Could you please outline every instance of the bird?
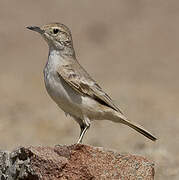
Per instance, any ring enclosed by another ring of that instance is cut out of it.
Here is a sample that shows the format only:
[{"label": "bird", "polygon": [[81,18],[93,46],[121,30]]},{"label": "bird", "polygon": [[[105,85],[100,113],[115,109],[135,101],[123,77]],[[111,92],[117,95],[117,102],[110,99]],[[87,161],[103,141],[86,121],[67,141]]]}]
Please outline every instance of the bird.
[{"label": "bird", "polygon": [[70,29],[65,25],[61,23],[51,23],[40,26],[27,26],[28,29],[39,33],[43,38],[47,42],[49,49],[48,59],[43,71],[44,75],[44,80],[46,89],[51,98],[55,101],[58,106],[64,111],[66,115],[70,115],[80,126],[80,135],[78,139],[77,143],[82,143],[83,138],[85,134],[90,127],[91,122],[95,120],[108,120],[112,121],[116,123],[121,123],[130,127],[143,135],[153,141],[158,139],[150,133],[141,126],[129,120],[120,109],[113,101],[110,97],[92,77],[88,73],[80,64],[76,57],[76,56],[73,44],[72,35]]}]

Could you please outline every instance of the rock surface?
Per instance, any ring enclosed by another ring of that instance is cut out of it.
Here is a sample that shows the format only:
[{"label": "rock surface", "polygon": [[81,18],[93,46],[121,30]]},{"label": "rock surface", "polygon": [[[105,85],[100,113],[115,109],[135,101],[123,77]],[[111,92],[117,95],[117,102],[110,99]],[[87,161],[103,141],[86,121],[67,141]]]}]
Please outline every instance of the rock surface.
[{"label": "rock surface", "polygon": [[107,179],[114,180],[112,179],[129,180],[154,180],[154,164],[150,161],[143,157],[135,155],[123,154],[123,155],[113,151],[95,147],[79,144],[68,146],[64,146],[58,145],[54,147],[21,147],[11,152],[0,151],[0,180],[12,180],[16,179],[23,180],[58,180],[56,179],[65,180],[77,180],[82,179],[86,180],[101,179]]}]

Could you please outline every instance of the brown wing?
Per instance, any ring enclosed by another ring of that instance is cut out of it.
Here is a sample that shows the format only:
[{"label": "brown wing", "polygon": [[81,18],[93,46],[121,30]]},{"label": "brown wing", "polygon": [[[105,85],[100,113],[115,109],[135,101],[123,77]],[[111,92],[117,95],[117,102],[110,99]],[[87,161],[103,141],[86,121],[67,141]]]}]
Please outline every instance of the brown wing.
[{"label": "brown wing", "polygon": [[76,61],[73,63],[68,64],[61,66],[58,70],[58,74],[73,88],[83,95],[87,95],[93,98],[102,104],[112,108],[113,109],[123,114],[119,108],[114,104],[112,100],[102,89],[89,75],[77,61]]}]

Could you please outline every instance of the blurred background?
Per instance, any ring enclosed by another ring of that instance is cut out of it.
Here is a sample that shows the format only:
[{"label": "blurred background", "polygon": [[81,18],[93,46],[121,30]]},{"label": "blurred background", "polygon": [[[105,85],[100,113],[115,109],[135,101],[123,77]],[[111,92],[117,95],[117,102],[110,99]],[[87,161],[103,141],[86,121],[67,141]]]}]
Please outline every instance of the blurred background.
[{"label": "blurred background", "polygon": [[159,138],[155,144],[129,128],[125,126],[107,121],[93,122],[91,127],[84,139],[84,143],[96,146],[102,146],[106,148],[114,149],[122,153],[125,152],[143,155],[155,162],[156,166],[156,179],[166,180],[179,178],[179,115],[178,111],[179,103],[179,82],[178,78],[179,60],[179,2],[176,0],[167,1],[157,0],[153,1],[147,0],[118,0],[108,1],[100,0],[96,1],[82,0],[75,1],[71,0],[36,1],[10,0],[1,0],[0,3],[0,149],[12,150],[18,146],[37,145],[44,145],[53,146],[57,144],[72,144],[76,142],[78,138],[80,130],[78,124],[72,119],[64,114],[51,99],[48,95],[45,89],[43,79],[43,69],[47,59],[48,53],[48,48],[46,43],[42,39],[39,34],[29,31],[25,27],[31,25],[42,25],[51,22],[60,22],[65,24],[71,29],[77,57],[80,62],[91,75],[116,102],[130,119],[140,124]]}]

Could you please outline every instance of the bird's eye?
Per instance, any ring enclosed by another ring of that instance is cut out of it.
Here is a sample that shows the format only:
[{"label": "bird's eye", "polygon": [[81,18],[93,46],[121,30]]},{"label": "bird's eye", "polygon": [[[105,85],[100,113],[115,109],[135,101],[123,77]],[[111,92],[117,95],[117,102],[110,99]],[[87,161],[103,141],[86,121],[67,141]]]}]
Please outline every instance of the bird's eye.
[{"label": "bird's eye", "polygon": [[56,34],[59,32],[59,29],[53,29],[53,33]]}]

